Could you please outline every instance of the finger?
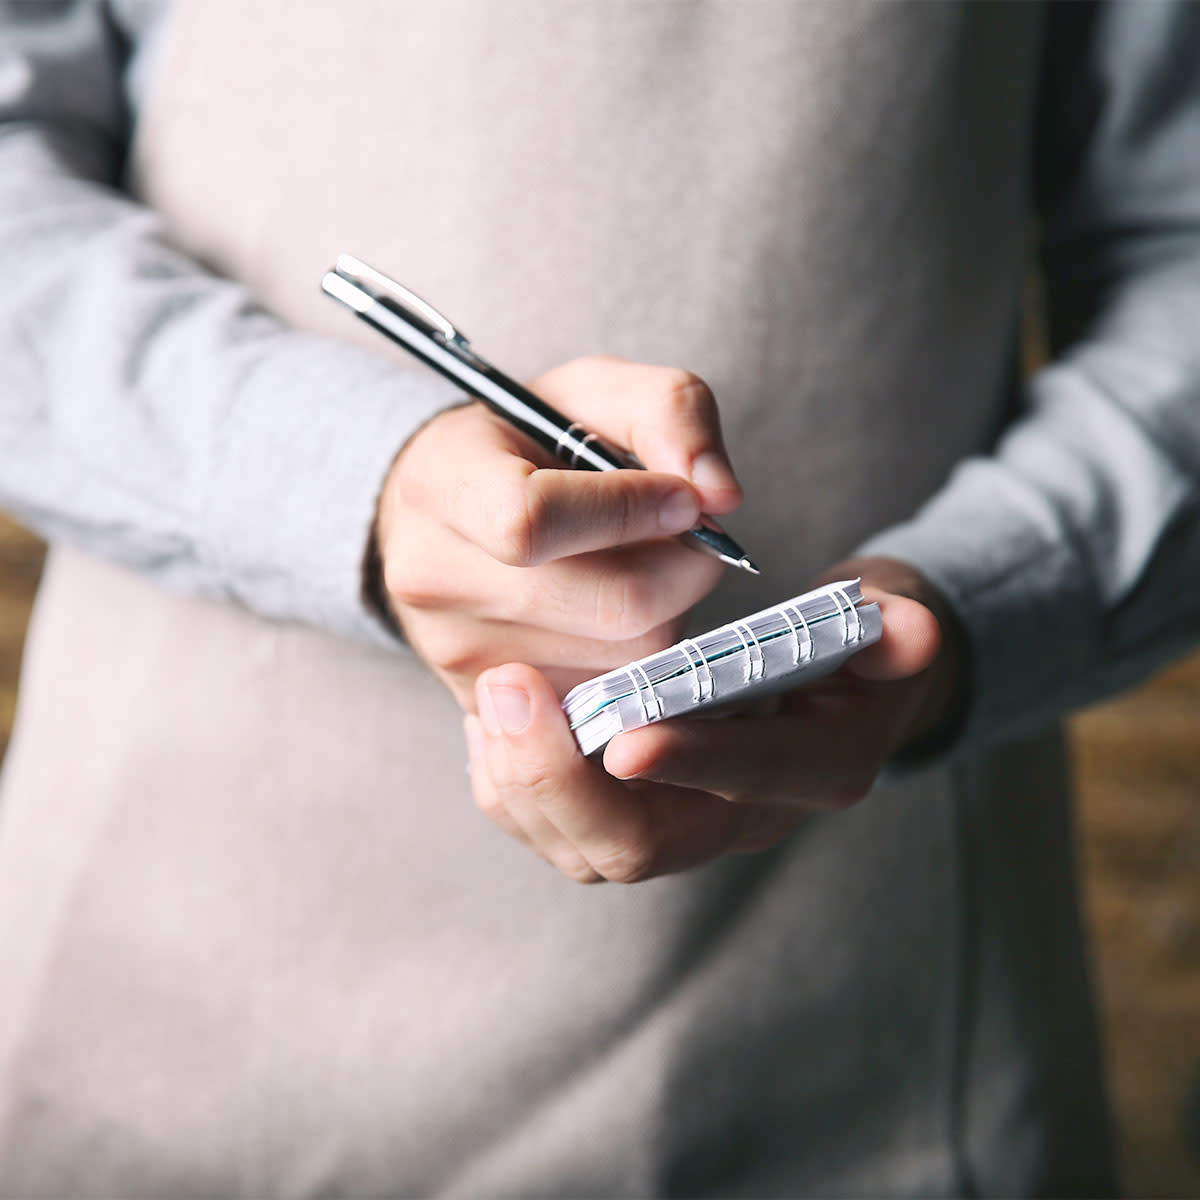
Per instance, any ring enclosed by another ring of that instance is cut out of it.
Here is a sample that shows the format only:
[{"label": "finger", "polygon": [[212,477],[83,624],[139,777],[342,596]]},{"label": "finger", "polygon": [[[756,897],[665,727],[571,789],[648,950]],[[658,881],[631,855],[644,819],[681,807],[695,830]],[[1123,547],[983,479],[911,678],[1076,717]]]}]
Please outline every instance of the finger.
[{"label": "finger", "polygon": [[603,882],[602,877],[594,871],[582,856],[543,815],[528,795],[510,792],[502,796],[491,780],[484,729],[478,716],[469,713],[464,720],[470,749],[472,778],[476,804],[480,811],[510,836],[537,854],[546,862],[578,882],[585,883]]},{"label": "finger", "polygon": [[[398,476],[400,498],[405,505],[432,516],[501,563],[524,567],[579,553],[678,534],[694,527],[701,511],[696,489],[669,474],[638,470],[598,472],[538,467],[517,433],[480,408],[471,407],[446,414],[444,419],[433,423],[405,450]],[[401,510],[390,508],[381,515],[380,529],[385,548],[390,545],[393,527],[404,518]]]},{"label": "finger", "polygon": [[[476,691],[481,717],[485,759],[497,800],[520,827],[530,847],[546,861],[568,877],[580,883],[593,883],[604,880],[580,851],[541,809],[535,788],[524,786],[514,775],[508,752],[509,737],[504,730],[515,728],[520,736],[528,724],[528,701],[522,688],[509,686],[502,681],[491,688],[480,683]],[[521,669],[529,676],[537,678],[537,673],[526,667]]]},{"label": "finger", "polygon": [[708,860],[728,849],[748,827],[747,812],[714,796],[690,789],[621,784],[580,754],[556,700],[543,678],[525,665],[510,664],[481,677],[479,704],[489,744],[489,764],[500,795],[527,795],[600,876],[616,882],[634,882],[687,868]]},{"label": "finger", "polygon": [[502,795],[523,792],[533,797],[549,820],[576,844],[600,842],[610,837],[635,843],[645,833],[644,808],[635,801],[629,791],[585,759],[571,733],[556,696],[540,673],[523,664],[509,664],[482,674],[477,683],[477,698],[488,747],[488,760],[494,782]]},{"label": "finger", "polygon": [[587,427],[620,446],[631,449],[648,469],[676,474],[690,481],[700,494],[704,511],[719,515],[737,508],[743,497],[724,444],[716,402],[706,382],[690,372],[676,368],[629,362],[613,357],[596,356],[574,360],[536,379],[533,389]]},{"label": "finger", "polygon": [[855,655],[845,665],[849,673],[865,680],[880,681],[908,678],[922,671],[932,663],[941,645],[941,629],[936,617],[927,607],[912,599],[888,593],[869,592],[868,598],[879,603],[882,619],[882,633],[879,641]]},{"label": "finger", "polygon": [[880,699],[861,696],[849,712],[844,705],[829,712],[816,705],[802,715],[741,719],[675,720],[621,734],[608,744],[603,759],[606,770],[619,779],[649,779],[677,786],[703,789],[736,804],[756,803],[797,808],[842,808],[864,796],[885,758],[887,724]]},{"label": "finger", "polygon": [[[531,568],[515,568],[496,562],[476,547],[419,514],[411,512],[390,549],[385,582],[396,611],[418,610],[500,621],[605,641],[626,641],[639,638],[690,609],[716,585],[724,571],[719,561],[672,539],[573,556]],[[516,651],[497,661],[531,661],[526,653]]]},{"label": "finger", "polygon": [[483,732],[478,716],[468,713],[464,718],[464,732],[467,742],[469,767],[474,801],[478,810],[513,839],[532,848],[531,840],[500,798],[491,781],[487,766]]}]

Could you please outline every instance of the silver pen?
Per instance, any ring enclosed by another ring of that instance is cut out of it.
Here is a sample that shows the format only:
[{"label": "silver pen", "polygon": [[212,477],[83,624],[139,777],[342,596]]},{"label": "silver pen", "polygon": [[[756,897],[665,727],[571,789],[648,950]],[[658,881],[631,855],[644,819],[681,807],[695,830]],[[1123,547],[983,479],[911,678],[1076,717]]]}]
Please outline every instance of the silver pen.
[{"label": "silver pen", "polygon": [[[569,419],[477,355],[461,332],[441,313],[406,288],[352,256],[342,254],[321,282],[325,293],[350,307],[360,318],[443,375],[571,467],[595,470],[642,469],[640,462]],[[760,573],[741,547],[708,516],[702,515],[697,526],[685,534],[724,562],[754,574]]]}]

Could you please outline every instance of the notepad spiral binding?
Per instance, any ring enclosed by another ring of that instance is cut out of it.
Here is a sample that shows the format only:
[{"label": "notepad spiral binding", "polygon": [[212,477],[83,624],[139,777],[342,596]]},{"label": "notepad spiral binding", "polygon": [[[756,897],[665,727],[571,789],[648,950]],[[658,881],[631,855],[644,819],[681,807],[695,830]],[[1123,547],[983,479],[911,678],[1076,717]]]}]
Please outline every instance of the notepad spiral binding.
[{"label": "notepad spiral binding", "polygon": [[676,716],[724,707],[802,685],[834,670],[851,655],[880,639],[882,629],[879,605],[864,602],[858,579],[830,584],[681,642],[578,685],[564,698],[563,709],[584,755],[600,749],[616,734]]}]

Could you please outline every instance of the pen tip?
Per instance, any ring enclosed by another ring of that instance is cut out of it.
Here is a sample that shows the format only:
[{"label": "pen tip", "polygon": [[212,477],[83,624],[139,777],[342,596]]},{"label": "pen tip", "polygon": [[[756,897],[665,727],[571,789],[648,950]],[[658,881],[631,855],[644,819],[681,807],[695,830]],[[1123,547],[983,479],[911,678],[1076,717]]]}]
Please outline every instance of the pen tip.
[{"label": "pen tip", "polygon": [[740,569],[755,575],[761,574],[759,570],[748,557],[742,557],[737,564]]}]

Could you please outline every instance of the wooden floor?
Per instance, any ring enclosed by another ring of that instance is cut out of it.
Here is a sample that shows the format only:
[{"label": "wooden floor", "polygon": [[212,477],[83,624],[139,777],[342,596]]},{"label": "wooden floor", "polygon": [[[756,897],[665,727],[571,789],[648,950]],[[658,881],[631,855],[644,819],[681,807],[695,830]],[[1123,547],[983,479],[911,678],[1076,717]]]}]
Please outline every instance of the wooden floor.
[{"label": "wooden floor", "polygon": [[17,676],[24,633],[41,568],[43,553],[40,543],[0,515],[0,758],[6,746],[15,709]]},{"label": "wooden floor", "polygon": [[1077,716],[1070,729],[1077,764],[1087,911],[1092,925],[1110,1063],[1130,1194],[1149,1196],[1200,1196],[1200,657],[1194,656],[1131,694]]},{"label": "wooden floor", "polygon": [[[1136,693],[1086,712],[1073,722],[1071,731],[1078,767],[1086,906],[1094,935],[1101,998],[1128,1190],[1132,1196],[1200,1197],[1200,655],[1167,672]],[[14,706],[20,646],[41,562],[38,543],[0,518],[0,754],[5,746]]]}]

